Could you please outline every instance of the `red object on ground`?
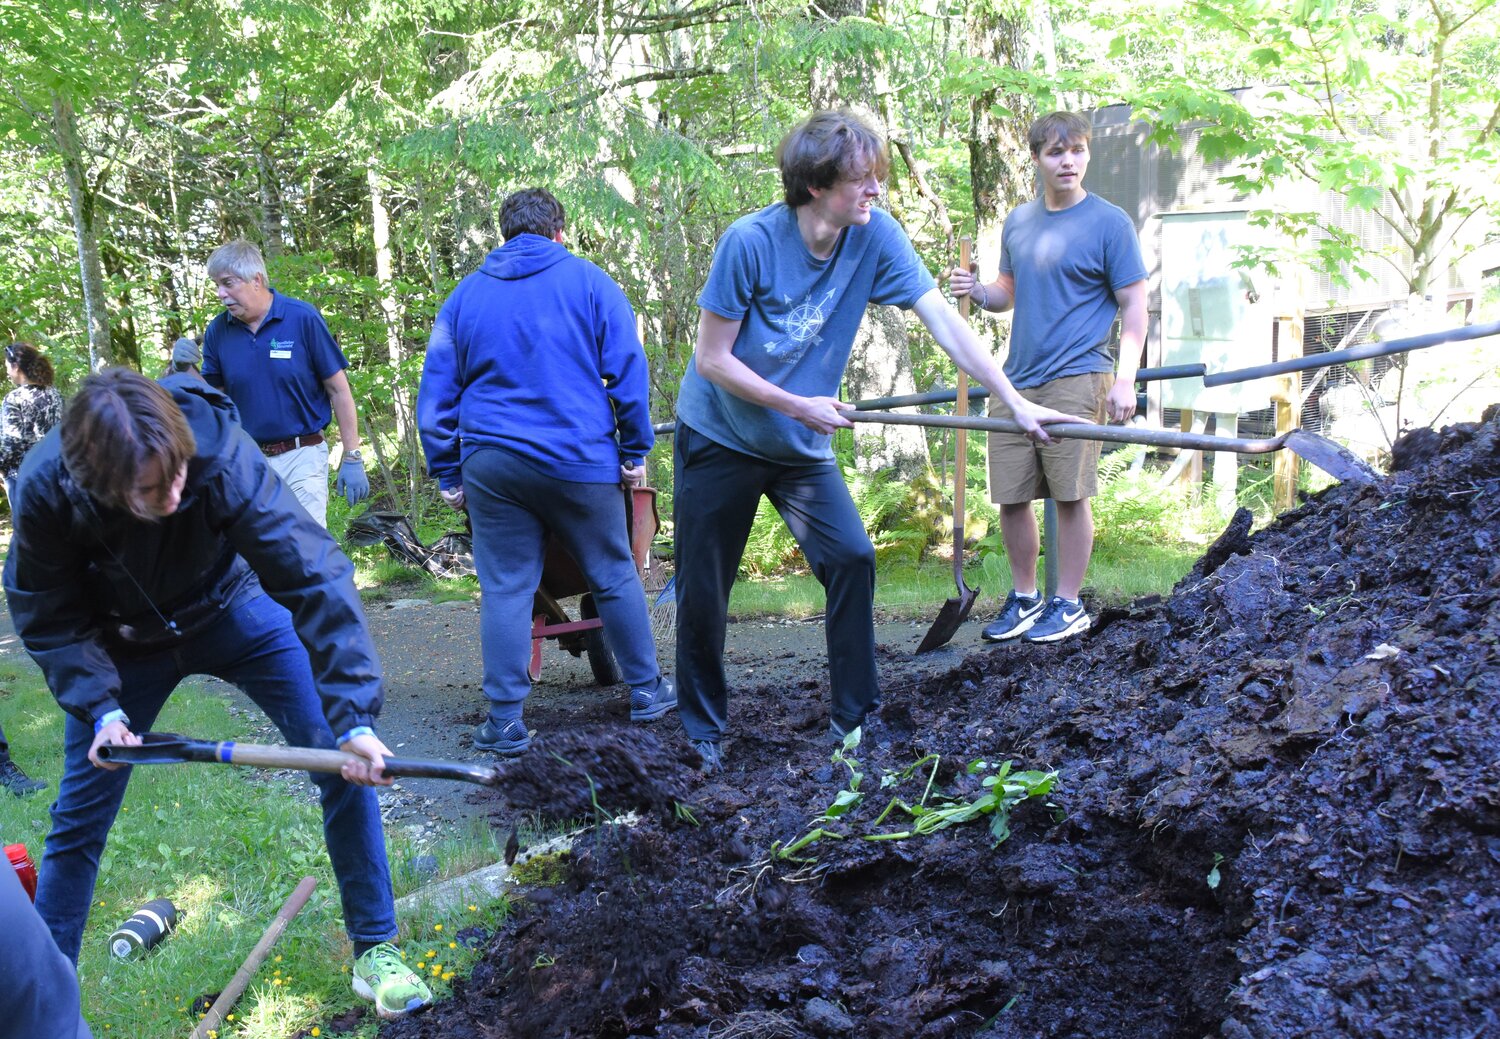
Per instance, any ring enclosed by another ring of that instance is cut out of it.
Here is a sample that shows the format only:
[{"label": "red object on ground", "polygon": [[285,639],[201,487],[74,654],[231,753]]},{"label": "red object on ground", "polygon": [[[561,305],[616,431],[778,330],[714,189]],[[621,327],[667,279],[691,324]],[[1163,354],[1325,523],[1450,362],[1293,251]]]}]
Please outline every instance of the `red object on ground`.
[{"label": "red object on ground", "polygon": [[5,846],[6,857],[17,872],[22,885],[31,900],[35,901],[38,877],[37,869],[24,844],[17,843]]}]

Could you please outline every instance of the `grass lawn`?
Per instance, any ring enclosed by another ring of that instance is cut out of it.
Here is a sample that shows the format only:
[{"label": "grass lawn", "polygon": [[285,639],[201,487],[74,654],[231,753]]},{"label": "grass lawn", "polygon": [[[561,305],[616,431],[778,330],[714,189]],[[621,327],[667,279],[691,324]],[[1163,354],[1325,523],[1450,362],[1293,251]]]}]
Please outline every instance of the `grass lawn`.
[{"label": "grass lawn", "polygon": [[[351,957],[312,785],[303,778],[277,780],[257,771],[210,765],[138,766],[105,852],[78,968],[85,1012],[95,1035],[150,1039],[186,1036],[198,1017],[190,1010],[196,997],[223,990],[303,875],[317,876],[319,885],[260,970],[219,1036],[281,1039],[326,1022],[359,1002],[349,989]],[[0,717],[16,759],[32,776],[48,780],[49,788],[30,798],[0,797],[0,835],[6,843],[23,842],[39,864],[61,767],[62,715],[30,662],[0,661]],[[445,916],[401,920],[403,950],[439,994],[476,959],[480,936],[492,929],[507,908],[502,904],[467,906]],[[155,729],[234,739],[251,736],[250,719],[212,688],[185,684],[172,698]],[[118,961],[108,953],[108,935],[147,900],[169,897],[180,913],[178,931],[140,961]],[[440,876],[461,874],[500,855],[476,833],[436,849]],[[423,883],[410,866],[416,850],[388,833],[397,898]],[[373,1017],[358,1035],[374,1035]]]},{"label": "grass lawn", "polygon": [[[1190,543],[1112,545],[1103,541],[1097,543],[1084,591],[1105,603],[1122,603],[1146,594],[1166,594],[1202,554],[1203,546]],[[931,618],[956,591],[951,562],[930,559],[917,567],[904,566],[881,569],[876,580],[876,610],[898,617]],[[732,589],[730,611],[736,617],[780,616],[809,617],[824,611],[825,597],[822,587],[810,573],[802,572],[771,578],[738,580]],[[971,550],[966,557],[965,584],[982,592],[976,609],[982,612],[998,607],[1011,587],[1009,571],[998,556],[988,570],[980,563],[980,554]],[[1041,588],[1041,566],[1037,577]]]}]

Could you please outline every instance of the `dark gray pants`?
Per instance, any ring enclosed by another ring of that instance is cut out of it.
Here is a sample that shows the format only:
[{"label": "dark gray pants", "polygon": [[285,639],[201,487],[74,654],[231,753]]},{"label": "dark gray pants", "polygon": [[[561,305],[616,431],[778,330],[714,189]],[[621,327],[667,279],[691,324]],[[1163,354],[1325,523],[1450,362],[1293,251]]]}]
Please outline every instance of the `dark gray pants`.
[{"label": "dark gray pants", "polygon": [[846,729],[858,725],[879,696],[875,662],[873,612],[875,553],[840,472],[834,462],[794,465],[772,463],[722,446],[679,422],[674,444],[674,505],[677,614],[677,666],[679,714],[690,739],[718,741],[727,729],[728,691],[723,661],[729,597],[761,496],[767,496],[787,525],[827,595],[825,623],[833,720]]}]

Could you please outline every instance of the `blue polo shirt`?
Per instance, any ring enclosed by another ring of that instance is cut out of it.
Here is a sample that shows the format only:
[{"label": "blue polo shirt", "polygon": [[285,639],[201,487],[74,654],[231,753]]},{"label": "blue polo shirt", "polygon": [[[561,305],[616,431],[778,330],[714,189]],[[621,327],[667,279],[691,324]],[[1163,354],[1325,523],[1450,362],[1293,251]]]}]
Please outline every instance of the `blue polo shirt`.
[{"label": "blue polo shirt", "polygon": [[236,405],[244,428],[257,443],[270,443],[323,430],[331,421],[331,407],[324,380],[349,366],[318,310],[306,302],[273,291],[271,305],[264,321],[256,332],[225,311],[216,316],[204,332],[202,376],[211,385],[222,388]]}]

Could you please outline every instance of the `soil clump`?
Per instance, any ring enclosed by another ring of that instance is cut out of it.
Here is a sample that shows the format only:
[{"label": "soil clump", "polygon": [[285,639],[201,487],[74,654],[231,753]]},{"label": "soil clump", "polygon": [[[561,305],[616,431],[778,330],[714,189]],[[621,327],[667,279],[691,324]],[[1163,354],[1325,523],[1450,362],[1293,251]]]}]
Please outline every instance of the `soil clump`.
[{"label": "soil clump", "polygon": [[[544,734],[494,798],[497,826],[528,809],[559,819],[639,813],[632,825],[598,825],[575,845],[560,885],[531,893],[451,999],[380,1031],[385,1039],[462,1036],[699,1037],[1075,1037],[1079,1039],[1476,1036],[1500,1034],[1500,418],[1492,407],[1482,423],[1451,427],[1395,452],[1397,471],[1373,487],[1332,487],[1253,535],[1241,516],[1170,596],[1104,610],[1088,635],[1062,644],[976,651],[945,673],[889,684],[849,763],[831,761],[825,684],[814,681],[739,689],[723,775],[698,777],[681,733],[630,730],[623,723]],[[889,800],[981,796],[974,760],[1059,771],[1056,789],[1016,808],[1008,841],[996,845],[986,819],[904,839],[863,840],[912,824],[899,807],[877,822]],[[842,815],[828,812],[859,771],[862,799]],[[777,854],[816,825],[835,832],[786,857]]]}]

